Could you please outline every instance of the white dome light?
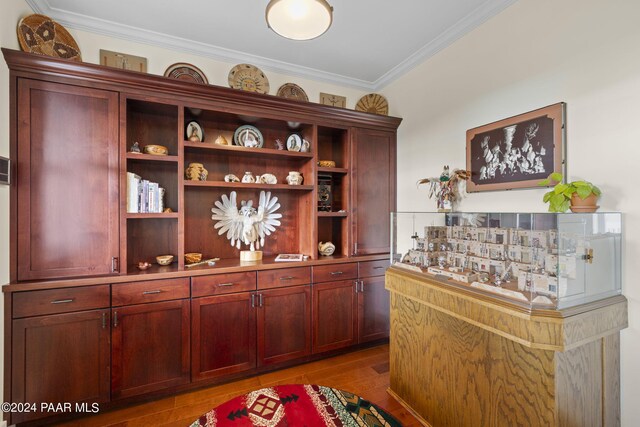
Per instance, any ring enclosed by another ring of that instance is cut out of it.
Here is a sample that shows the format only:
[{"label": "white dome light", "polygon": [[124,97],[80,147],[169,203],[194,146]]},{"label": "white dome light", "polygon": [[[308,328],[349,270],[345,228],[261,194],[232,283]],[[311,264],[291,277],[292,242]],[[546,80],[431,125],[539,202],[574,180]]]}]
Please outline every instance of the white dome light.
[{"label": "white dome light", "polygon": [[271,0],[267,6],[266,11],[266,18],[268,26],[275,32],[283,37],[294,40],[308,40],[313,39],[323,34],[330,26],[332,22],[332,14],[333,8],[328,4],[326,0]]}]

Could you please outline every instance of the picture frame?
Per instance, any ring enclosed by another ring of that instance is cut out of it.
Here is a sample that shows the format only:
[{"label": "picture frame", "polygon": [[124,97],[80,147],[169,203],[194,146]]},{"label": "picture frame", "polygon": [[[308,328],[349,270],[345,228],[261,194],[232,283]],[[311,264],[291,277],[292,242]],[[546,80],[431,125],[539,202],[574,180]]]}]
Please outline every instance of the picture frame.
[{"label": "picture frame", "polygon": [[473,192],[505,190],[531,188],[539,188],[538,183],[554,172],[564,173],[565,164],[566,114],[566,104],[562,102],[467,130],[466,135],[466,167],[471,176],[467,184],[467,192]]},{"label": "picture frame", "polygon": [[303,261],[304,254],[279,254],[275,259],[276,262],[299,262]]},{"label": "picture frame", "polygon": [[337,107],[346,108],[346,97],[338,95],[331,94],[325,93],[320,92],[319,98],[320,104],[332,106]]},{"label": "picture frame", "polygon": [[147,58],[137,56],[123,53],[101,49],[99,50],[100,60],[100,65],[108,66],[121,69],[141,72],[146,73],[147,71]]}]

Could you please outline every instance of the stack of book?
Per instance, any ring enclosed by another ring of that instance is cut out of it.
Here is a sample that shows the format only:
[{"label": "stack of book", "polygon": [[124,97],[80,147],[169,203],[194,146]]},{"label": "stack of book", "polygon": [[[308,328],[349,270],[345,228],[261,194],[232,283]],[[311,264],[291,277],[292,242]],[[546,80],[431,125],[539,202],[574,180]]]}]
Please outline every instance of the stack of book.
[{"label": "stack of book", "polygon": [[131,172],[127,172],[127,213],[161,213],[164,209],[164,199],[165,189],[160,187],[158,183],[153,182],[143,179],[138,175]]}]

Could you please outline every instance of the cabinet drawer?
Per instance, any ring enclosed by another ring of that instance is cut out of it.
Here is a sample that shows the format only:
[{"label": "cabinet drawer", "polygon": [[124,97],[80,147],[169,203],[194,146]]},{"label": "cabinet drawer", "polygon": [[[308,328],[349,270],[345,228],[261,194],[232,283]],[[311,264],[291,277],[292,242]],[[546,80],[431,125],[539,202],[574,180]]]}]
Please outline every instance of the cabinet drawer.
[{"label": "cabinet drawer", "polygon": [[199,297],[213,295],[217,295],[256,290],[256,272],[244,272],[242,273],[235,273],[193,277],[191,278],[192,288],[192,297]]},{"label": "cabinet drawer", "polygon": [[188,278],[176,278],[178,279],[156,280],[118,284],[112,285],[112,306],[119,306],[170,300],[178,299],[189,298],[190,294]]},{"label": "cabinet drawer", "polygon": [[71,312],[103,308],[109,307],[109,285],[75,287],[35,291],[19,292],[13,294],[13,316],[14,318]]},{"label": "cabinet drawer", "polygon": [[357,263],[345,263],[343,264],[336,264],[317,266],[313,266],[313,283],[325,282],[343,280],[348,280],[357,278],[358,270]]},{"label": "cabinet drawer", "polygon": [[366,277],[383,276],[386,270],[390,265],[390,261],[386,259],[382,260],[370,261],[359,262],[359,273],[358,277],[362,278]]},{"label": "cabinet drawer", "polygon": [[258,283],[258,289],[266,289],[284,287],[311,283],[310,267],[297,267],[295,268],[289,268],[263,271],[259,271],[257,275]]}]

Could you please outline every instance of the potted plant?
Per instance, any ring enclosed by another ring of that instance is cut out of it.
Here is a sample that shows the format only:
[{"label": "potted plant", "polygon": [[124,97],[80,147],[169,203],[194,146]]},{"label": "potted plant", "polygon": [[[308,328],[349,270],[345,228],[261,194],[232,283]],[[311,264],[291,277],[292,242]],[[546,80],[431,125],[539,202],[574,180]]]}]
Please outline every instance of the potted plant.
[{"label": "potted plant", "polygon": [[565,212],[570,208],[572,212],[595,212],[599,206],[596,205],[597,200],[601,193],[600,189],[588,181],[574,181],[567,183],[562,183],[563,175],[559,173],[555,172],[550,174],[548,178],[540,182],[538,185],[543,186],[549,186],[553,182],[557,182],[552,190],[546,193],[543,198],[543,202],[549,203],[549,212]]}]

